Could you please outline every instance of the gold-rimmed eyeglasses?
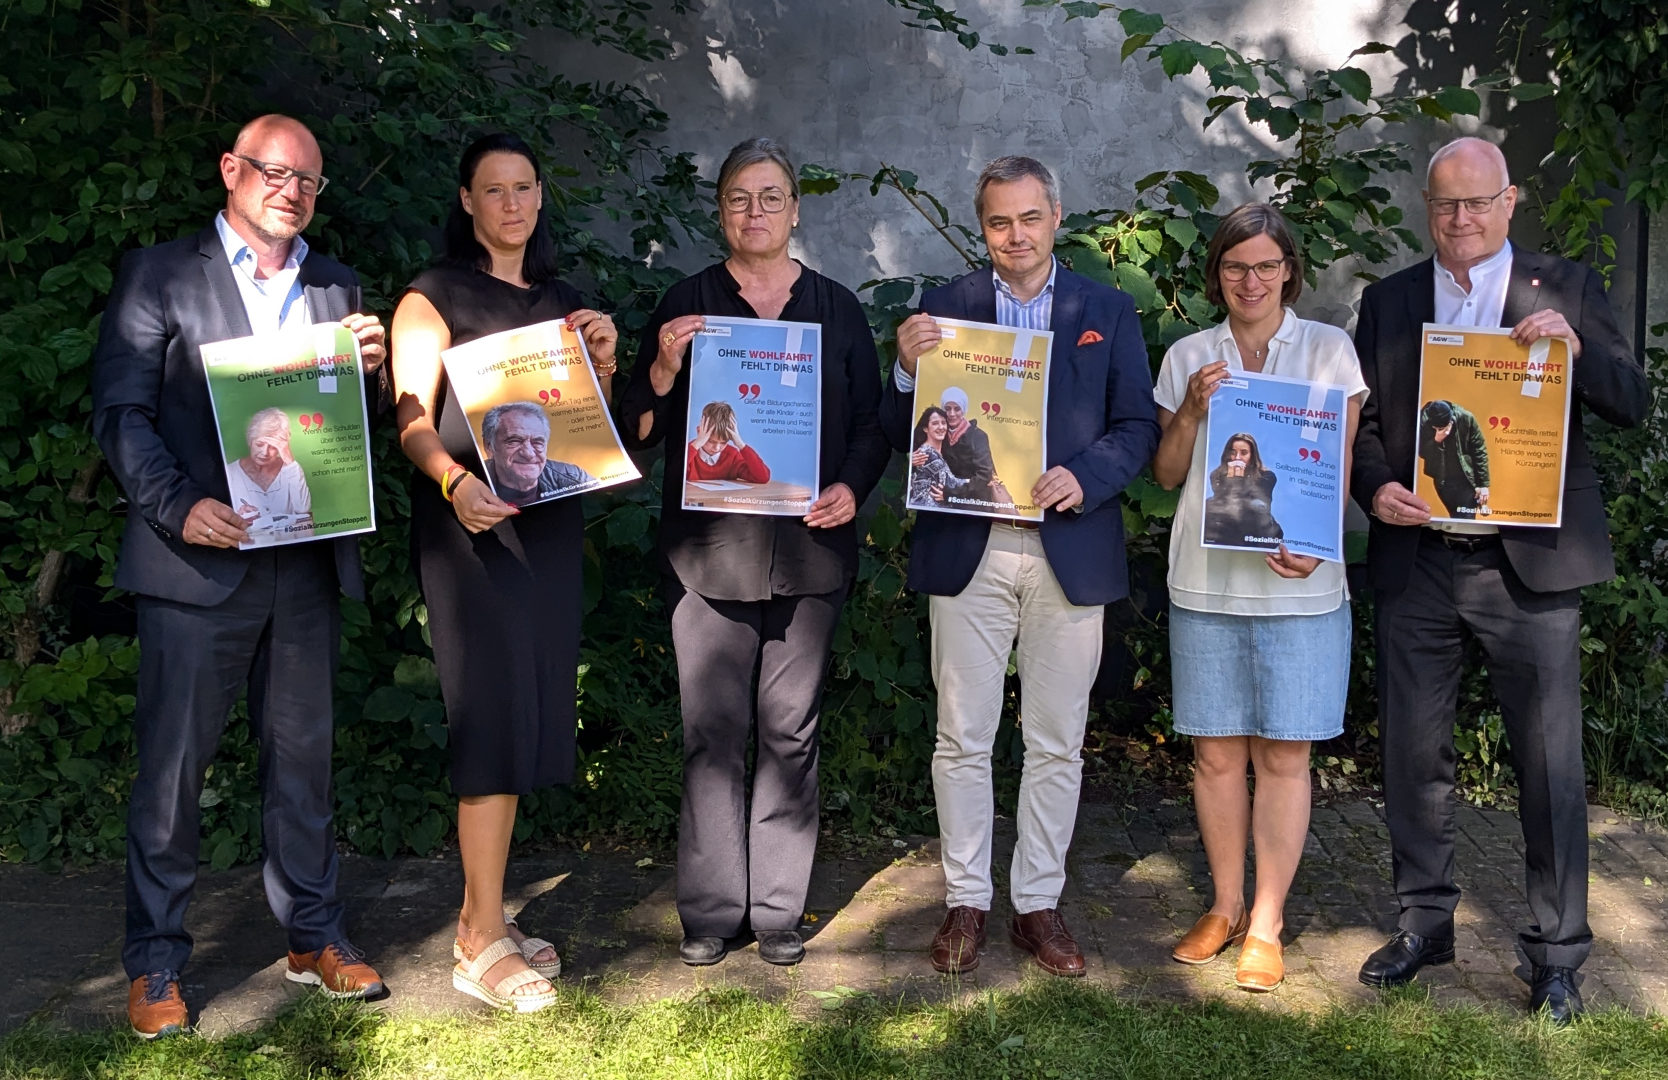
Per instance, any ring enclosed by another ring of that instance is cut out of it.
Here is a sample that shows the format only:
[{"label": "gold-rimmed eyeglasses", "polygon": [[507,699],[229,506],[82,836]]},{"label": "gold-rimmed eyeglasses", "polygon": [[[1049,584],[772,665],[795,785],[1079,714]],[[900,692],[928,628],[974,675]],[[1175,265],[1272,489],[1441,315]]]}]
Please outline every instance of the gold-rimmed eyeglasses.
[{"label": "gold-rimmed eyeglasses", "polygon": [[786,208],[789,196],[781,189],[773,187],[754,192],[743,189],[731,189],[722,196],[722,205],[728,211],[734,213],[747,213],[756,199],[761,211],[771,214],[781,213]]},{"label": "gold-rimmed eyeglasses", "polygon": [[1247,264],[1235,261],[1225,261],[1220,264],[1219,270],[1223,279],[1232,282],[1244,281],[1248,273],[1254,272],[1259,281],[1272,282],[1279,278],[1285,264],[1285,259],[1263,261],[1255,264]]},{"label": "gold-rimmed eyeglasses", "polygon": [[1433,198],[1426,196],[1427,206],[1432,213],[1440,217],[1453,216],[1461,205],[1472,215],[1479,215],[1489,212],[1493,205],[1512,185],[1508,185],[1492,195],[1464,198]]},{"label": "gold-rimmed eyeglasses", "polygon": [[280,190],[285,187],[293,180],[297,181],[301,194],[311,197],[321,192],[329,182],[328,178],[321,175],[301,171],[277,164],[265,162],[240,154],[233,154],[236,158],[253,166],[261,175],[266,186]]}]

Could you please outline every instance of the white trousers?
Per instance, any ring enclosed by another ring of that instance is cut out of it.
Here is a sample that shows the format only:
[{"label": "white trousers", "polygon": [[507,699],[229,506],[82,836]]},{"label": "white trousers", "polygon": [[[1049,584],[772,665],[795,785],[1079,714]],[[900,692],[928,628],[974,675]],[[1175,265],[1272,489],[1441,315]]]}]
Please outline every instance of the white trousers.
[{"label": "white trousers", "polygon": [[955,596],[930,597],[933,674],[938,693],[938,734],[932,769],[949,906],[966,906],[988,911],[994,894],[990,871],[994,810],[991,759],[1002,707],[1004,678],[1017,635],[1017,669],[1021,685],[1020,718],[1025,751],[1017,814],[1018,837],[1011,870],[1010,891],[1014,910],[1021,914],[1056,907],[1065,881],[1065,859],[1073,834],[1081,784],[1081,753],[1090,691],[1101,659],[1103,608],[1070,604],[1048,564],[1039,532],[993,522],[983,559],[967,588]]}]

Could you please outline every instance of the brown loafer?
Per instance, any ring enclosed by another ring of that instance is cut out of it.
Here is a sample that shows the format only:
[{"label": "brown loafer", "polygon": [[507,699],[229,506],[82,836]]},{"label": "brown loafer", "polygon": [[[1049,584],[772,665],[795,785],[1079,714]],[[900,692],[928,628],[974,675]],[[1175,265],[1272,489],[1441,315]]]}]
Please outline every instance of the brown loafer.
[{"label": "brown loafer", "polygon": [[1043,909],[1038,911],[1015,915],[1010,924],[1010,938],[1014,945],[1032,954],[1042,968],[1054,975],[1065,977],[1080,977],[1086,974],[1084,954],[1065,926],[1057,909]]},{"label": "brown loafer", "polygon": [[366,961],[363,955],[345,939],[331,944],[315,952],[289,952],[286,978],[292,982],[320,986],[327,995],[334,998],[370,998],[380,996],[385,988],[381,977]]},{"label": "brown loafer", "polygon": [[131,982],[128,1003],[128,1013],[132,1030],[139,1037],[146,1040],[187,1032],[190,1026],[189,1011],[181,993],[177,974],[172,971],[160,971],[141,976]]},{"label": "brown loafer", "polygon": [[1209,964],[1224,951],[1244,938],[1249,928],[1249,911],[1244,911],[1237,923],[1230,925],[1225,917],[1207,912],[1178,943],[1171,954],[1176,962],[1192,965]]},{"label": "brown loafer", "polygon": [[979,950],[986,944],[986,912],[968,906],[957,906],[949,909],[940,928],[933,938],[930,958],[932,966],[940,972],[953,974],[971,971],[978,967],[980,962]]},{"label": "brown loafer", "polygon": [[1245,939],[1235,973],[1235,983],[1239,988],[1253,992],[1270,992],[1282,984],[1284,972],[1283,961],[1283,947],[1277,942],[1270,942],[1248,935]]}]

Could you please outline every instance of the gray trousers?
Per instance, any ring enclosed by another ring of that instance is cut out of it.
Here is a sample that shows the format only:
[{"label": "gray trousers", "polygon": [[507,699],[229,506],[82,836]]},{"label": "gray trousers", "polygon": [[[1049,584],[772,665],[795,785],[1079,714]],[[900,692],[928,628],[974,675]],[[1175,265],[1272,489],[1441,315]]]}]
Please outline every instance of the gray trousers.
[{"label": "gray trousers", "polygon": [[[802,916],[817,841],[819,820],[818,727],[822,686],[845,593],[774,597],[758,602],[712,600],[668,581],[666,595],[679,671],[684,737],[684,779],[678,849],[677,900],[685,935],[732,938],[750,926],[755,931],[797,929]],[[757,747],[750,791],[746,766],[749,736],[756,731]]]},{"label": "gray trousers", "polygon": [[142,596],[137,601],[140,659],[134,720],[138,765],[127,816],[126,937],[122,956],[128,977],[184,968],[194,941],[183,925],[199,869],[200,797],[230,711],[246,687],[251,725],[259,741],[258,773],[262,795],[263,877],[269,903],[295,951],[315,951],[345,936],[343,906],[338,898],[332,791],[333,691],[339,648],[338,582],[330,543],[313,542],[255,552],[244,580],[226,601],[208,608]]},{"label": "gray trousers", "polygon": [[1539,594],[1525,588],[1498,544],[1469,554],[1450,549],[1430,534],[1421,541],[1408,586],[1400,593],[1377,597],[1378,686],[1386,810],[1402,929],[1424,936],[1450,936],[1460,891],[1455,883],[1455,752],[1453,726],[1466,637],[1474,636],[1483,648],[1515,762],[1526,856],[1526,891],[1533,923],[1519,937],[1521,948],[1532,964],[1579,967],[1591,949],[1591,934],[1587,923],[1588,849],[1579,676],[1579,590]]}]

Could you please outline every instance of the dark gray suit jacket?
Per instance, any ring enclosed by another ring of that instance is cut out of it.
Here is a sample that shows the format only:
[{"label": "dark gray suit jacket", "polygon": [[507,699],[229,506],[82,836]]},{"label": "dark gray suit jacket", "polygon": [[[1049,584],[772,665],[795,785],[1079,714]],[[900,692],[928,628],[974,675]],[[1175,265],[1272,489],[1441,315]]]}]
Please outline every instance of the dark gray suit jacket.
[{"label": "dark gray suit jacket", "polygon": [[[1562,522],[1559,528],[1500,527],[1501,541],[1514,569],[1527,588],[1537,592],[1562,592],[1611,579],[1615,571],[1600,483],[1585,441],[1581,405],[1609,423],[1630,427],[1641,423],[1650,404],[1645,372],[1619,330],[1598,274],[1588,267],[1557,256],[1515,248],[1502,325],[1510,327],[1538,310],[1551,309],[1563,314],[1582,342],[1582,356],[1571,365],[1576,402],[1570,413]],[[1363,407],[1353,455],[1352,496],[1370,513],[1374,493],[1392,480],[1413,488],[1422,324],[1435,321],[1434,262],[1429,258],[1366,288],[1354,337],[1369,395]],[[1395,593],[1406,586],[1416,553],[1421,527],[1392,525],[1371,517],[1367,566],[1373,587]]]},{"label": "dark gray suit jacket", "polygon": [[[206,497],[229,503],[229,491],[199,346],[253,333],[222,243],[212,223],[195,236],[129,252],[124,258],[101,323],[92,376],[94,434],[130,504],[115,580],[117,586],[144,595],[207,607],[221,603],[240,585],[253,553],[186,543],[180,537],[190,508]],[[313,322],[335,322],[360,309],[361,294],[356,274],[341,264],[313,251],[302,263],[298,276]],[[331,539],[340,587],[352,598],[365,596],[356,536]]]}]

